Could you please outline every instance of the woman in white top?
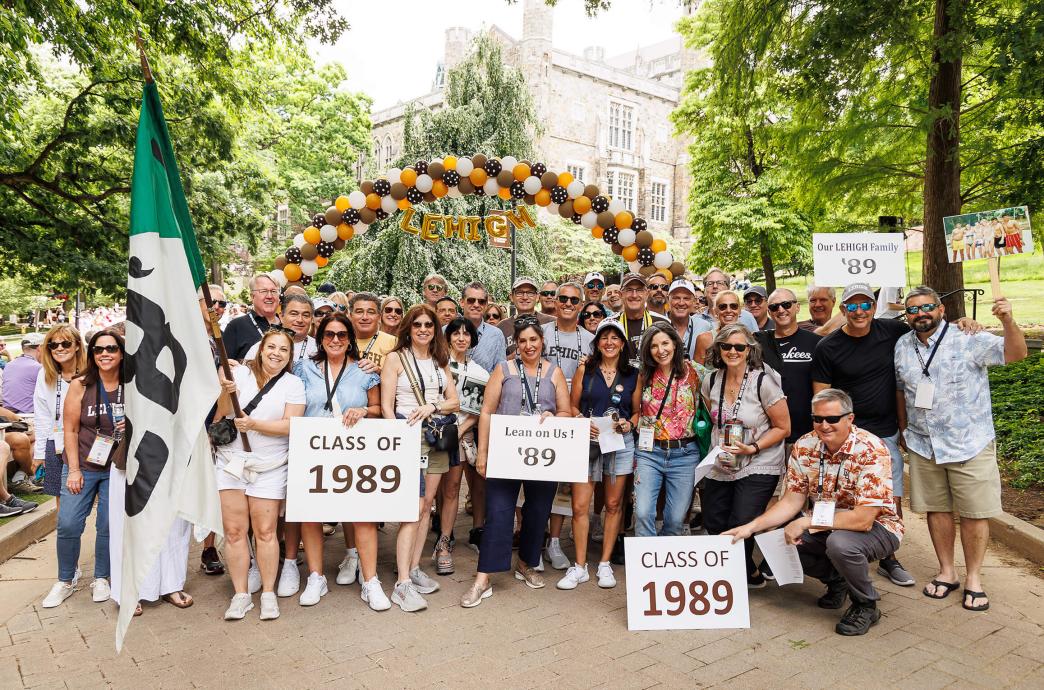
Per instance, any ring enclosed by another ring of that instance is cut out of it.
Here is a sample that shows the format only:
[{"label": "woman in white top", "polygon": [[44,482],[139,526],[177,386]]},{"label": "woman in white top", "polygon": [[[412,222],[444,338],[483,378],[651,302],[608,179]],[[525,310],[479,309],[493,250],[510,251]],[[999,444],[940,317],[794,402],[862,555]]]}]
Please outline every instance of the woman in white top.
[{"label": "woman in white top", "polygon": [[64,412],[63,397],[68,391],[72,378],[86,368],[87,359],[85,345],[79,332],[70,325],[57,325],[46,334],[41,347],[41,369],[38,375],[34,392],[35,439],[34,460],[44,460],[44,493],[56,497],[56,504],[60,500],[62,465],[61,455],[64,449],[64,437],[63,428]]},{"label": "woman in white top", "polygon": [[[247,541],[247,531],[252,526],[262,585],[260,619],[269,620],[279,617],[279,608],[274,590],[279,563],[279,546],[276,534],[280,505],[286,494],[290,418],[304,413],[305,393],[302,381],[290,372],[294,343],[289,334],[281,330],[270,330],[263,335],[256,358],[233,370],[233,381],[222,379],[223,392],[218,402],[217,417],[232,416],[230,393],[237,392],[242,407],[248,407],[260,390],[275,377],[280,377],[256,405],[249,415],[234,419],[238,434],[233,442],[217,449],[216,469],[226,543],[225,554],[235,593],[224,617],[228,620],[242,619],[253,606],[248,586],[248,569],[250,557]],[[242,434],[248,434],[251,452],[244,453]]]},{"label": "woman in white top", "polygon": [[717,294],[711,307],[711,312],[717,322],[712,330],[701,333],[697,337],[694,361],[699,364],[704,364],[715,336],[719,329],[727,325],[738,322],[743,308],[743,303],[738,294],[731,290],[723,290]]},{"label": "woman in white top", "polygon": [[[412,426],[433,417],[456,413],[459,408],[459,400],[448,366],[448,349],[434,309],[425,303],[410,307],[401,324],[396,349],[386,357],[381,375],[381,404],[383,416],[388,419],[403,418]],[[419,567],[430,520],[430,511],[441,477],[448,469],[448,452],[430,449],[422,433],[421,454],[428,459],[421,485],[418,522],[400,523],[396,547],[398,579],[390,600],[408,613],[428,607],[423,595],[439,590],[439,585]],[[411,381],[416,381],[424,401],[419,400]]]}]

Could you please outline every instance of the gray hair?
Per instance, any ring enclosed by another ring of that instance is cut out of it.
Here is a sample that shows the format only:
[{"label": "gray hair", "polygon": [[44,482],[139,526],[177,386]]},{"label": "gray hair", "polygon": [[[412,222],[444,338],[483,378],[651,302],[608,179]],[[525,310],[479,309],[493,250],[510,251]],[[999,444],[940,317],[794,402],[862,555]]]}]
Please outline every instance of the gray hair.
[{"label": "gray hair", "polygon": [[731,283],[732,276],[728,273],[722,269],[714,266],[705,271],[702,280],[705,282],[708,276],[714,273],[720,273],[724,277],[727,282]]},{"label": "gray hair", "polygon": [[380,307],[382,311],[389,304],[393,302],[398,303],[401,308],[404,304],[402,300],[392,294],[383,298],[380,303]]},{"label": "gray hair", "polygon": [[567,288],[571,288],[577,291],[578,295],[582,297],[584,295],[584,291],[579,283],[570,281],[571,282],[565,282],[559,285],[556,290],[556,297],[560,295],[563,289]]},{"label": "gray hair", "polygon": [[285,309],[292,303],[298,302],[307,305],[310,313],[314,310],[312,301],[306,296],[295,292],[293,293],[286,293],[283,298],[284,308]]},{"label": "gray hair", "polygon": [[843,414],[850,414],[853,410],[853,403],[849,394],[842,390],[834,388],[828,388],[820,391],[813,396],[811,402],[812,409],[816,404],[826,402],[835,402],[839,403]]},{"label": "gray hair", "polygon": [[[212,295],[216,292],[220,292],[223,296],[225,293],[224,289],[220,286],[215,284],[208,284],[209,291]],[[197,296],[199,300],[204,298],[202,286],[197,289]]]},{"label": "gray hair", "polygon": [[376,294],[368,292],[357,292],[349,301],[349,310],[353,310],[357,303],[362,302],[373,302],[379,310],[381,305],[381,300]]},{"label": "gray hair", "polygon": [[832,287],[809,285],[807,289],[807,298],[811,300],[816,290],[826,290],[831,301],[836,303],[837,296],[836,295],[836,288]]},{"label": "gray hair", "polygon": [[764,363],[761,346],[754,338],[752,334],[746,327],[739,323],[735,323],[724,326],[718,330],[714,337],[709,353],[709,365],[718,369],[725,369],[726,365],[720,354],[719,345],[735,335],[742,335],[748,347],[747,365],[753,369],[764,369]]},{"label": "gray hair", "polygon": [[270,282],[278,288],[278,284],[276,284],[275,280],[269,274],[265,273],[261,273],[255,275],[251,277],[248,283],[248,289],[252,292],[256,289],[257,285],[257,281],[264,279]]},{"label": "gray hair", "polygon": [[482,282],[478,281],[473,281],[465,286],[462,290],[461,295],[463,296],[466,291],[471,290],[481,290],[486,298],[488,299],[489,295],[488,290]]},{"label": "gray hair", "polygon": [[918,286],[910,291],[906,296],[904,304],[908,304],[911,298],[924,296],[931,297],[935,303],[940,304],[942,300],[937,291],[930,287],[926,286]]},{"label": "gray hair", "polygon": [[446,287],[448,288],[448,281],[441,275],[437,273],[432,273],[427,276],[423,279],[423,283],[426,284],[430,281],[433,280],[440,282]]}]

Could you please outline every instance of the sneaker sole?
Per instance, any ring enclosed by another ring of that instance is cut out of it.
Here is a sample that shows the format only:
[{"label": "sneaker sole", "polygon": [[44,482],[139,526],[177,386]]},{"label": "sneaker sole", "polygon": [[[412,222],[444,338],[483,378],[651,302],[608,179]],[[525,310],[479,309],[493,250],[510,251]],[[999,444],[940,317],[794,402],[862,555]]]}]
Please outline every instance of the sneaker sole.
[{"label": "sneaker sole", "polygon": [[481,604],[482,601],[491,597],[493,594],[492,586],[489,589],[484,591],[478,600],[470,604],[461,603],[462,608],[472,608],[476,607]]},{"label": "sneaker sole", "polygon": [[906,587],[913,586],[917,583],[914,579],[906,580],[900,580],[893,578],[887,570],[878,566],[877,573],[885,577],[894,584]]},{"label": "sneaker sole", "polygon": [[748,590],[759,589],[765,588],[767,585],[767,581],[764,581],[758,584],[754,584],[748,583]]},{"label": "sneaker sole", "polygon": [[392,603],[400,607],[400,609],[407,613],[418,612],[426,609],[427,605],[426,603],[422,606],[418,608],[412,609],[406,608],[402,599],[396,600],[395,594],[391,598]]},{"label": "sneaker sole", "polygon": [[205,575],[212,576],[219,576],[224,574],[225,572],[224,568],[218,569],[208,569],[206,565],[200,564],[199,568]]},{"label": "sneaker sole", "polygon": [[66,600],[75,592],[71,592],[65,596],[59,601],[55,603],[49,604],[45,602],[42,602],[41,605],[42,608],[56,608],[62,604]]},{"label": "sneaker sole", "polygon": [[439,591],[440,587],[437,583],[433,588],[423,587],[414,582],[414,588],[419,594],[424,595],[431,594]]},{"label": "sneaker sole", "polygon": [[247,613],[255,607],[252,603],[248,608],[244,611],[242,616],[230,616],[226,614],[224,617],[224,620],[229,621],[240,620],[244,619]]},{"label": "sneaker sole", "polygon": [[378,607],[373,605],[366,597],[361,595],[361,599],[367,604],[370,609],[376,612],[379,612],[388,610],[392,607],[392,603],[389,600],[386,606]]},{"label": "sneaker sole", "polygon": [[542,583],[536,584],[532,583],[528,580],[522,575],[516,571],[514,575],[516,579],[521,581],[528,587],[532,589],[540,589],[545,587],[547,583]]},{"label": "sneaker sole", "polygon": [[556,584],[556,588],[560,590],[567,591],[575,590],[579,585],[589,581],[589,577],[588,580],[579,581],[571,587],[563,587],[560,583]]},{"label": "sneaker sole", "polygon": [[618,582],[614,581],[610,584],[603,584],[602,582],[598,582],[598,587],[602,588],[603,589],[608,589],[613,588],[617,586],[617,583]]},{"label": "sneaker sole", "polygon": [[880,612],[871,622],[866,630],[856,631],[846,631],[841,629],[839,623],[835,628],[836,633],[843,636],[860,636],[866,634],[869,630],[871,628],[878,623],[881,617]]},{"label": "sneaker sole", "polygon": [[307,603],[303,601],[299,602],[301,606],[313,606],[319,603],[322,597],[329,593],[328,587],[324,585],[320,592],[320,596],[316,601]]}]

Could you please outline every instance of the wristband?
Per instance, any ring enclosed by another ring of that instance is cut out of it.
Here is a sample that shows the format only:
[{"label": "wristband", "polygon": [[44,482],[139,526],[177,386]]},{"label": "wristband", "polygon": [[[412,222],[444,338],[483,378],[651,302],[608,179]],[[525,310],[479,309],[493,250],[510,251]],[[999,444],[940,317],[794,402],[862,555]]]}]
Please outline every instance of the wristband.
[{"label": "wristband", "polygon": [[754,449],[755,449],[755,453],[753,454],[760,454],[761,450],[761,449],[759,445],[756,441],[751,444]]}]

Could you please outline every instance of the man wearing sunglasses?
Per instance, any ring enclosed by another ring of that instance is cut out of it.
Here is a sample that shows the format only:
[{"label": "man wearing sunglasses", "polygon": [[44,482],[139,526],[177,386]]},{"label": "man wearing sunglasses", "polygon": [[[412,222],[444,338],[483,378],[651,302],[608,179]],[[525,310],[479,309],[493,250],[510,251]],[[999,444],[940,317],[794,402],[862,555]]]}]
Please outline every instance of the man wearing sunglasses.
[{"label": "man wearing sunglasses", "polygon": [[697,338],[701,333],[711,330],[711,325],[704,320],[693,315],[693,308],[697,298],[697,291],[694,285],[688,280],[684,278],[679,278],[671,283],[668,296],[669,309],[668,313],[671,322],[681,339],[684,346],[686,357],[691,360],[695,357],[695,353]]},{"label": "man wearing sunglasses", "polygon": [[252,301],[251,311],[230,321],[223,331],[223,338],[227,354],[230,359],[241,361],[252,345],[259,342],[266,331],[281,324],[276,313],[279,302],[279,287],[268,274],[258,274],[250,279],[249,285]]},{"label": "man wearing sunglasses", "polygon": [[[624,275],[621,282],[623,297],[623,310],[610,318],[619,322],[623,327],[627,338],[631,343],[635,353],[640,353],[641,338],[647,328],[654,322],[670,322],[666,317],[656,313],[650,312],[647,308],[648,291],[646,278],[638,273],[629,272]],[[637,367],[641,363],[636,359],[632,361],[632,365]]]},{"label": "man wearing sunglasses", "polygon": [[[719,268],[713,267],[707,271],[703,280],[707,305],[698,316],[708,323],[712,328],[716,328],[716,321],[711,312],[711,307],[714,303],[716,296],[722,291],[730,288],[731,277]],[[757,323],[749,311],[742,309],[738,321],[749,329],[752,333],[759,330]]]},{"label": "man wearing sunglasses", "polygon": [[[536,311],[539,292],[536,283],[532,278],[521,276],[513,282],[510,298],[516,309],[515,318],[528,315],[534,315],[542,326],[555,320],[554,316]],[[504,336],[506,345],[506,356],[510,358],[515,354],[514,331],[514,318],[504,318],[496,326]]]},{"label": "man wearing sunglasses", "polygon": [[573,376],[578,368],[581,360],[591,353],[592,334],[586,330],[578,327],[578,319],[583,299],[581,287],[574,282],[566,282],[558,288],[556,298],[558,303],[555,322],[543,325],[545,349],[545,356],[561,368],[568,385],[572,380]]},{"label": "man wearing sunglasses", "polygon": [[784,496],[763,514],[749,523],[725,532],[736,542],[785,524],[785,539],[788,544],[796,545],[804,572],[827,584],[827,591],[817,602],[822,609],[841,609],[847,596],[853,602],[834,628],[838,634],[849,636],[865,634],[881,617],[876,603],[881,598],[868,573],[868,562],[884,558],[898,549],[904,530],[902,520],[894,510],[889,452],[874,434],[854,424],[852,400],[844,391],[827,387],[813,397],[811,408],[814,430],[798,439],[790,456]]},{"label": "man wearing sunglasses", "polygon": [[744,305],[754,318],[759,330],[770,330],[774,327],[774,323],[770,318],[767,306],[767,292],[765,288],[759,285],[755,285],[746,290],[743,295]]},{"label": "man wearing sunglasses", "polygon": [[539,298],[542,314],[554,317],[556,308],[556,297],[558,285],[555,281],[547,281],[540,287]]},{"label": "man wearing sunglasses", "polygon": [[651,312],[667,316],[668,288],[669,290],[668,280],[661,274],[657,273],[648,277],[647,282],[648,295],[647,300],[647,308]]},{"label": "man wearing sunglasses", "polygon": [[599,272],[589,272],[585,277],[583,286],[585,301],[598,302],[602,301],[605,290],[605,280],[603,275]]},{"label": "man wearing sunglasses", "polygon": [[45,337],[38,333],[30,333],[23,337],[21,344],[22,354],[10,362],[4,369],[2,404],[3,407],[17,414],[28,414],[33,412],[33,396],[38,375],[42,368],[40,348]]},{"label": "man wearing sunglasses", "polygon": [[434,308],[437,302],[442,298],[448,296],[448,284],[445,278],[439,274],[434,273],[427,276],[422,283],[422,292],[425,302]]},{"label": "man wearing sunglasses", "polygon": [[929,532],[939,560],[939,574],[922,590],[925,596],[942,600],[960,585],[954,563],[955,512],[960,515],[960,531],[966,569],[962,606],[970,611],[986,611],[990,603],[981,583],[981,569],[989,538],[989,518],[1003,513],[987,367],[1021,360],[1027,356],[1026,338],[1013,319],[1010,303],[1004,297],[994,300],[993,313],[1003,326],[1003,337],[984,332],[969,335],[945,323],[945,308],[935,290],[922,286],[910,291],[905,301],[905,315],[914,332],[902,336],[896,344],[894,358],[898,390],[900,436],[909,452],[911,483],[911,505],[914,511],[927,514]]},{"label": "man wearing sunglasses", "polygon": [[484,322],[483,313],[488,303],[488,291],[482,283],[477,281],[471,283],[464,288],[462,299],[464,312],[464,317],[471,321],[479,335],[478,343],[468,351],[467,355],[488,372],[492,372],[493,368],[500,362],[505,360],[506,344],[503,333],[496,327]]}]

